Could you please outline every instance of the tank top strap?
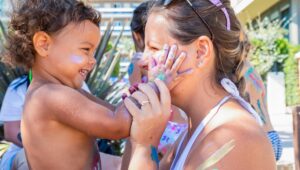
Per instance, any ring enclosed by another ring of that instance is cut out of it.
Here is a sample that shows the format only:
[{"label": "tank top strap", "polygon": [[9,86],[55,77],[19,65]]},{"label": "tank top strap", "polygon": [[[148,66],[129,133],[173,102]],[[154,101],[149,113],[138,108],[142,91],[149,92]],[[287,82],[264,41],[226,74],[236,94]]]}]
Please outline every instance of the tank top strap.
[{"label": "tank top strap", "polygon": [[245,99],[241,97],[237,88],[233,82],[229,79],[228,78],[224,78],[221,80],[221,84],[226,91],[231,94],[233,98],[237,100],[241,105],[243,107],[249,112],[251,113],[251,114],[261,126],[263,125],[263,121],[258,114],[253,108]]},{"label": "tank top strap", "polygon": [[210,111],[200,123],[191,137],[183,151],[179,156],[179,152],[182,146],[183,142],[186,137],[187,133],[187,130],[185,133],[181,139],[181,140],[177,148],[174,160],[173,161],[171,166],[171,170],[182,170],[186,159],[191,149],[193,144],[197,138],[206,126],[210,121],[218,112],[218,111],[223,104],[232,97],[230,96],[226,96]]},{"label": "tank top strap", "polygon": [[187,135],[186,131],[180,142],[177,148],[176,152],[175,157],[172,163],[171,170],[182,170],[184,166],[185,161],[191,149],[193,144],[205,127],[213,117],[217,114],[219,109],[228,99],[233,98],[237,100],[241,105],[243,107],[253,116],[260,125],[264,125],[260,117],[257,112],[253,109],[251,105],[241,97],[237,88],[233,82],[229,79],[225,78],[221,80],[221,84],[223,87],[230,95],[222,99],[209,113],[200,123],[188,142],[181,155],[179,155],[180,150],[182,146],[183,142]]}]

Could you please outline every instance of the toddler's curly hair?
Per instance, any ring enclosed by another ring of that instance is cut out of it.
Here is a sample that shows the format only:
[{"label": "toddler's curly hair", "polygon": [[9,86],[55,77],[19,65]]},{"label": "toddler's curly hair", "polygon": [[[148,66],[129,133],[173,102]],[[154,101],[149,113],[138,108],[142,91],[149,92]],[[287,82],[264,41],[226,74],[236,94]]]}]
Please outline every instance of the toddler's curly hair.
[{"label": "toddler's curly hair", "polygon": [[22,66],[26,68],[31,68],[34,62],[36,53],[34,48],[33,41],[33,37],[36,32],[43,31],[50,35],[52,35],[58,32],[70,23],[79,23],[85,20],[89,20],[90,21],[99,27],[101,16],[99,12],[92,8],[86,5],[82,2],[74,0],[24,0],[18,9],[12,12],[11,20],[9,24],[8,39],[5,46],[6,50],[4,60],[7,63],[18,66]]}]

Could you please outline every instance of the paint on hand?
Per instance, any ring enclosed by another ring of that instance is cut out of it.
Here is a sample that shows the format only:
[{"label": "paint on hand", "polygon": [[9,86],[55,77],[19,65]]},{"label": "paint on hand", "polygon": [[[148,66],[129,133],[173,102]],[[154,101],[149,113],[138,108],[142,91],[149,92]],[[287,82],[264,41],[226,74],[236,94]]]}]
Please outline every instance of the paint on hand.
[{"label": "paint on hand", "polygon": [[162,72],[161,72],[155,77],[163,81],[167,80],[166,79],[166,77],[164,73]]},{"label": "paint on hand", "polygon": [[158,168],[159,166],[159,160],[157,148],[151,145],[151,158],[156,164]]},{"label": "paint on hand", "polygon": [[144,75],[145,76],[142,76],[141,82],[143,83],[147,83],[148,81],[148,77]]},{"label": "paint on hand", "polygon": [[132,63],[131,62],[128,68],[128,75],[131,76],[134,70],[134,64]]},{"label": "paint on hand", "polygon": [[70,57],[72,62],[78,64],[82,64],[84,60],[82,56],[74,55],[73,55]]}]

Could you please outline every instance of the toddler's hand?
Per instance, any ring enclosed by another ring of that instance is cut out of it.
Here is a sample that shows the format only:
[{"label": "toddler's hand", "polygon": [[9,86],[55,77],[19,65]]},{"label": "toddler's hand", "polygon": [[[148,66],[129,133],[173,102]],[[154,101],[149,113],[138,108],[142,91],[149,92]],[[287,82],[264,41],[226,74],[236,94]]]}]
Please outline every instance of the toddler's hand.
[{"label": "toddler's hand", "polygon": [[191,72],[192,74],[192,69],[189,69],[181,73],[178,71],[181,65],[185,59],[186,58],[186,54],[185,52],[181,52],[177,58],[176,56],[177,50],[177,46],[173,45],[169,51],[169,49],[168,45],[165,45],[163,51],[156,53],[156,57],[150,56],[149,67],[148,65],[149,70],[148,74],[149,78],[149,80],[158,79],[162,80],[167,86],[169,90],[173,89],[185,76],[190,74]]}]

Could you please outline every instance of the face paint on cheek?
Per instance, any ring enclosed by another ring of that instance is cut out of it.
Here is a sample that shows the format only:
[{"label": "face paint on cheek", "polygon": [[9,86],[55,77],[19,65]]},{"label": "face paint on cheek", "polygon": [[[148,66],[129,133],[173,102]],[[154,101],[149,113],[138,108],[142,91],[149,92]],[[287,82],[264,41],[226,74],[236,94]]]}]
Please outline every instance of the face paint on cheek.
[{"label": "face paint on cheek", "polygon": [[82,64],[84,60],[85,59],[81,56],[76,55],[72,55],[70,58],[73,63],[78,64]]}]

